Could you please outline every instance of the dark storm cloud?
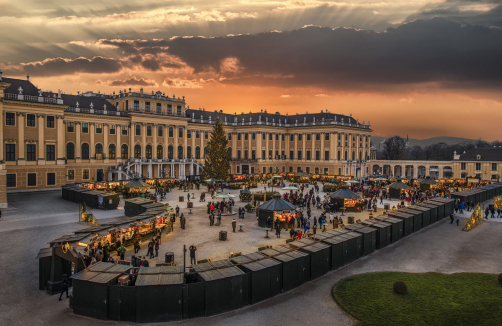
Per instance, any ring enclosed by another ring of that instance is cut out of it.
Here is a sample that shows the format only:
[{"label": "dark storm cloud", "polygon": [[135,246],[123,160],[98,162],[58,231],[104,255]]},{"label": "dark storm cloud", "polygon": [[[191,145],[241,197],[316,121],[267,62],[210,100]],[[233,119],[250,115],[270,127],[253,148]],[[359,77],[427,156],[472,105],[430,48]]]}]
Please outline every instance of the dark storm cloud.
[{"label": "dark storm cloud", "polygon": [[102,84],[112,86],[154,86],[156,85],[155,81],[142,78],[139,79],[135,77],[132,77],[125,80],[116,80],[104,82],[99,80],[95,83],[100,84]]},{"label": "dark storm cloud", "polygon": [[23,64],[25,72],[39,76],[51,76],[72,74],[81,73],[90,73],[99,74],[114,73],[120,71],[122,67],[121,61],[113,59],[96,56],[91,59],[83,58],[72,59],[56,58],[47,59],[43,61]]},{"label": "dark storm cloud", "polygon": [[[258,84],[270,80],[271,84],[291,86],[301,86],[316,85],[337,88],[342,88],[366,85],[370,86],[432,82],[444,82],[460,84],[464,82],[500,85],[502,80],[502,30],[477,26],[461,26],[460,24],[437,18],[426,21],[420,20],[389,29],[385,33],[341,28],[336,29],[312,27],[281,33],[267,33],[206,39],[202,38],[178,38],[169,42],[167,52],[178,57],[192,67],[196,73],[212,70],[221,72],[221,63],[226,58],[233,57],[238,59],[239,65],[242,69],[240,75],[248,77],[239,81],[239,72],[234,78],[231,73],[227,73],[231,83],[249,83]],[[271,79],[262,76],[277,76]],[[293,78],[276,78],[292,76]]]}]

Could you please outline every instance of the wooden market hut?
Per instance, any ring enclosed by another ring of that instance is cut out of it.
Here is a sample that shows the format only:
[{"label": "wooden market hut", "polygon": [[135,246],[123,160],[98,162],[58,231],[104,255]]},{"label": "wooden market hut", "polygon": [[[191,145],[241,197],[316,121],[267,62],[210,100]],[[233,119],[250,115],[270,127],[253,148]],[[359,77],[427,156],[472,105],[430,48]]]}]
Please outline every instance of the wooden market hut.
[{"label": "wooden market hut", "polygon": [[403,191],[410,190],[413,188],[404,183],[400,180],[397,180],[397,181],[387,186],[389,192],[389,196],[392,200],[392,198],[399,199],[401,198],[401,194]]},{"label": "wooden market hut", "polygon": [[429,190],[433,187],[438,185],[438,183],[433,179],[429,176],[426,176],[424,179],[420,180],[417,182],[420,186],[421,191],[425,191]]},{"label": "wooden market hut", "polygon": [[277,193],[273,195],[272,199],[257,208],[258,214],[258,225],[261,227],[273,227],[274,224],[270,225],[266,224],[269,217],[270,217],[273,223],[277,220],[279,220],[280,225],[283,229],[287,224],[290,226],[294,226],[292,218],[294,216],[296,207],[292,204],[282,199],[280,194]]},{"label": "wooden market hut", "polygon": [[346,186],[342,186],[342,187],[330,195],[330,200],[331,204],[337,203],[339,208],[344,208],[348,211],[362,211],[364,208],[364,204],[360,196],[350,190]]},{"label": "wooden market hut", "polygon": [[306,173],[302,171],[298,171],[293,177],[294,182],[297,183],[308,183],[310,180],[309,175]]},{"label": "wooden market hut", "polygon": [[129,197],[130,197],[132,193],[136,193],[140,194],[145,193],[150,191],[151,186],[147,183],[137,178],[123,186],[125,190]]}]

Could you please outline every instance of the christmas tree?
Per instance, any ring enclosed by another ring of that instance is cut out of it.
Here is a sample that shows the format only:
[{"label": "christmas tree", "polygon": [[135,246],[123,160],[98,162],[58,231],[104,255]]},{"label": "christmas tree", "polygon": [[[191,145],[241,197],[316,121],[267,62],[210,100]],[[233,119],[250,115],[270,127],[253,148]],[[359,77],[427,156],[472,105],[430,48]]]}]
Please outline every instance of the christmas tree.
[{"label": "christmas tree", "polygon": [[223,125],[219,119],[217,119],[212,131],[207,147],[207,153],[205,157],[205,163],[203,171],[203,179],[212,179],[225,180],[229,177],[230,165],[228,154],[228,142]]}]

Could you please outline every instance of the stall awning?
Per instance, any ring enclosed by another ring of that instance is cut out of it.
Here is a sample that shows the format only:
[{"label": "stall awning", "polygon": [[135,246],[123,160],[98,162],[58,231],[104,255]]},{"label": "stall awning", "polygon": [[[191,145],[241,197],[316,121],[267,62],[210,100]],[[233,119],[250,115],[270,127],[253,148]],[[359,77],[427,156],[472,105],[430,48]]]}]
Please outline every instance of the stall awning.
[{"label": "stall awning", "polygon": [[272,200],[268,201],[262,205],[257,208],[261,210],[274,211],[286,211],[295,210],[296,206],[282,199],[280,195],[276,194],[277,195],[274,195]]},{"label": "stall awning", "polygon": [[345,186],[342,186],[342,187],[329,196],[332,198],[336,198],[353,199],[360,199],[360,196],[350,190]]}]

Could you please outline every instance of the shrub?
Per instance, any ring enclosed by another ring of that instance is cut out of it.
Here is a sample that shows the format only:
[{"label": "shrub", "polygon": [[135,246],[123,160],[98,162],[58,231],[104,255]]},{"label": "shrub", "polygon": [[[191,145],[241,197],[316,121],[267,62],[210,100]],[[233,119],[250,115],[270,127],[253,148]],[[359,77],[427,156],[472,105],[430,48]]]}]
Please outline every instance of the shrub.
[{"label": "shrub", "polygon": [[498,276],[498,280],[501,285],[502,285],[502,274],[501,272]]},{"label": "shrub", "polygon": [[252,208],[254,207],[250,204],[248,204],[243,207],[248,211]]},{"label": "shrub", "polygon": [[[264,201],[264,197],[263,193],[255,193],[254,195],[254,199],[257,201]],[[276,193],[278,193],[275,191],[269,191],[266,193],[266,197],[267,201],[272,199],[272,196]]]},{"label": "shrub", "polygon": [[398,294],[399,295],[404,295],[408,293],[406,284],[402,281],[396,281],[393,285],[393,289],[394,293]]}]

